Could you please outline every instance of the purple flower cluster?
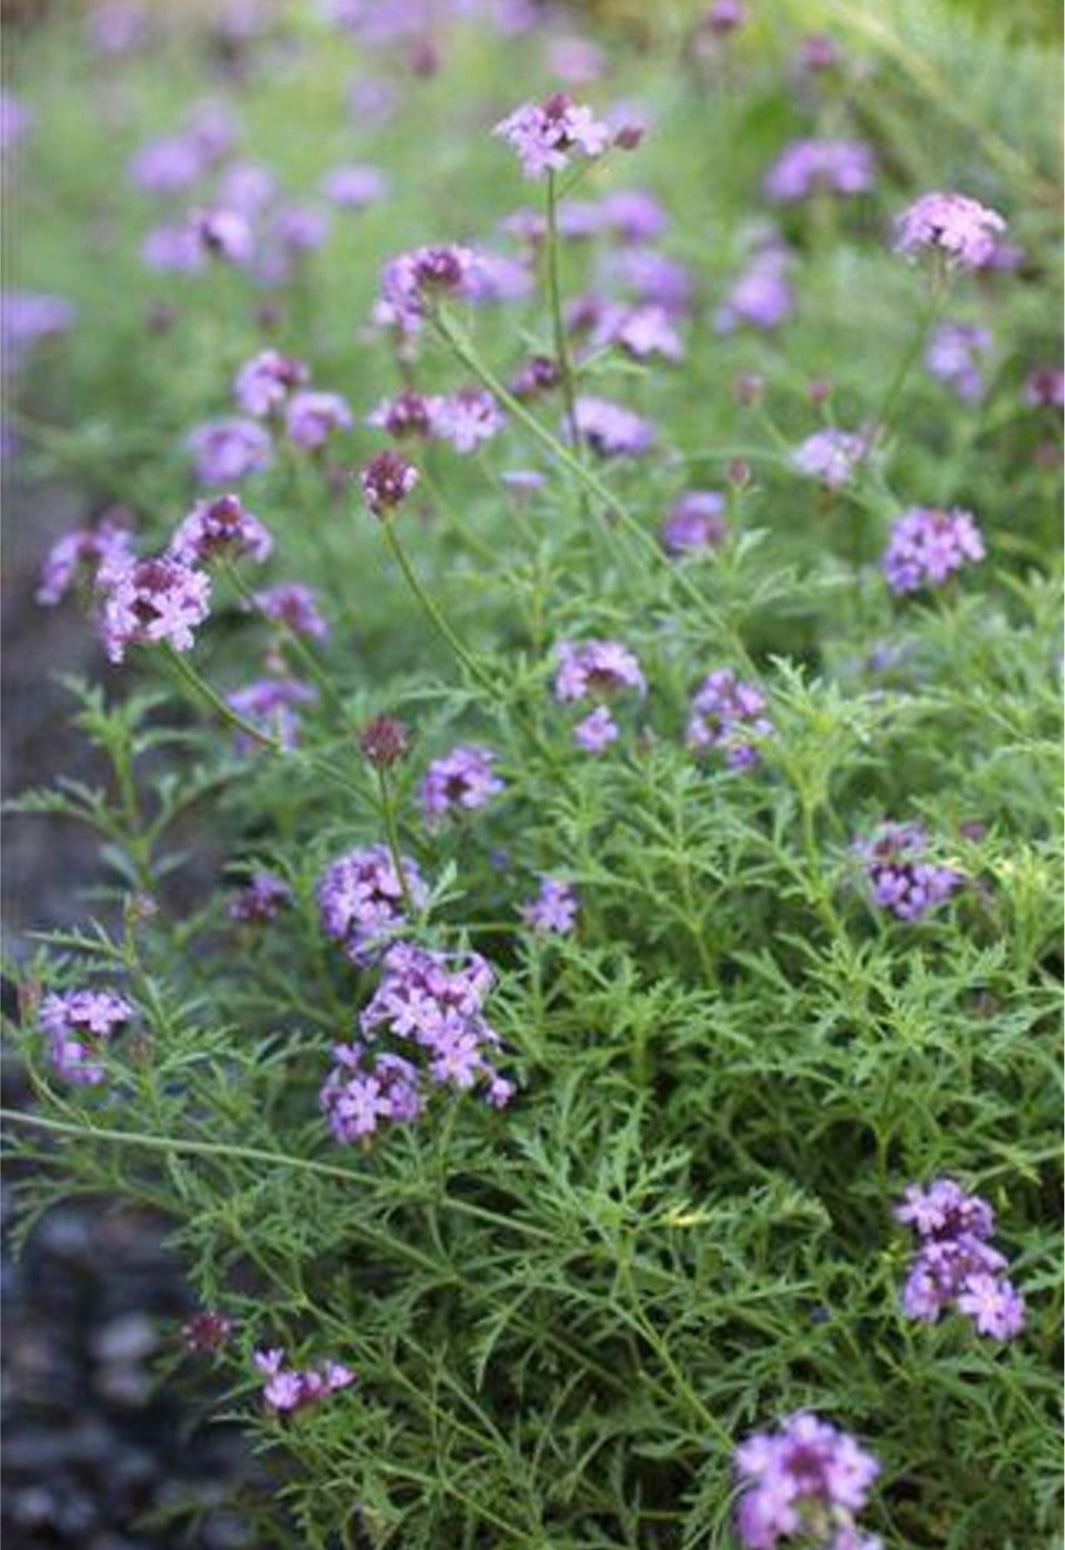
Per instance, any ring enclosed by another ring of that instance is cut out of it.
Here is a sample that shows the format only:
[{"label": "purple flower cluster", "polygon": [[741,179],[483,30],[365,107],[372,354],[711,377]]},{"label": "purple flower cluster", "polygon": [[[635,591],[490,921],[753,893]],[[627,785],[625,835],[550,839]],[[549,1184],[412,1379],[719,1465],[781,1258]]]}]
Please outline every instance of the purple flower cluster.
[{"label": "purple flower cluster", "polygon": [[[313,687],[299,680],[286,677],[268,677],[226,694],[226,703],[242,719],[287,749],[295,747],[299,739],[300,729],[299,707],[316,703],[318,695]],[[239,731],[236,738],[238,752],[253,752],[256,745],[253,738]]]},{"label": "purple flower cluster", "polygon": [[101,1058],[103,1048],[116,1029],[134,1018],[134,1008],[121,997],[108,991],[78,990],[61,994],[53,993],[45,997],[39,1012],[40,1023],[50,1042],[49,1054],[54,1069],[61,1078],[80,1085],[98,1085],[105,1080],[106,1072]]},{"label": "purple flower cluster", "polygon": [[252,602],[263,616],[282,625],[296,635],[319,641],[328,638],[329,626],[319,609],[315,590],[300,583],[285,583],[253,594]]},{"label": "purple flower cluster", "polygon": [[994,259],[998,234],[1006,229],[1006,221],[1000,214],[957,192],[932,192],[921,197],[898,217],[895,230],[895,251],[908,254],[931,248],[944,254],[949,262],[960,268],[971,269],[985,266]]},{"label": "purple flower cluster", "polygon": [[360,486],[367,505],[374,515],[382,518],[402,504],[417,484],[420,477],[416,468],[395,452],[385,451],[376,455],[360,474]]},{"label": "purple flower cluster", "polygon": [[771,168],[765,179],[764,192],[770,200],[780,203],[801,201],[820,191],[842,196],[851,196],[868,191],[874,185],[875,163],[870,147],[858,142],[810,139],[800,139],[788,146]]},{"label": "purple flower cluster", "polygon": [[731,768],[744,769],[756,765],[761,758],[757,743],[774,734],[773,722],[765,715],[766,697],[756,685],[739,681],[731,669],[720,669],[707,676],[694,695],[687,730],[687,744],[696,754],[718,749],[725,753],[727,763]]},{"label": "purple flower cluster", "polygon": [[114,513],[105,513],[94,527],[74,529],[59,538],[49,551],[42,565],[36,601],[45,606],[54,606],[73,588],[80,572],[87,571],[93,585],[102,585],[108,576],[128,566],[134,559],[133,536],[127,523]]},{"label": "purple flower cluster", "polygon": [[924,357],[926,368],[933,377],[952,388],[961,402],[971,405],[979,404],[985,395],[986,387],[981,369],[982,359],[992,348],[992,338],[986,329],[947,322],[940,325],[933,334]]},{"label": "purple flower cluster", "polygon": [[798,446],[791,455],[792,465],[800,472],[817,479],[828,489],[837,491],[847,484],[869,452],[869,438],[830,427],[813,434]]},{"label": "purple flower cluster", "polygon": [[692,490],[684,493],[677,499],[659,530],[660,541],[666,553],[675,558],[719,546],[726,538],[725,509],[725,498],[720,492],[709,490]]},{"label": "purple flower cluster", "polygon": [[541,880],[541,884],[538,896],[521,907],[520,914],[526,925],[537,934],[570,935],[575,928],[579,905],[579,896],[571,884],[544,875]]},{"label": "purple flower cluster", "polygon": [[[382,982],[359,1019],[364,1042],[338,1046],[334,1051],[336,1063],[322,1088],[320,1100],[334,1137],[344,1145],[375,1132],[380,1121],[407,1122],[417,1119],[425,1109],[427,1082],[465,1092],[483,1086],[488,1102],[503,1107],[513,1095],[514,1085],[500,1075],[493,1062],[501,1039],[484,1018],[484,1003],[496,979],[488,962],[476,954],[452,956],[397,942],[384,954]],[[421,1061],[375,1047],[382,1034],[387,1034]]]},{"label": "purple flower cluster", "polygon": [[177,528],[167,551],[169,557],[186,566],[203,563],[220,554],[234,558],[245,555],[259,563],[264,562],[272,552],[273,540],[264,525],[250,512],[245,509],[239,497],[233,493],[198,502]]},{"label": "purple flower cluster", "polygon": [[764,332],[770,332],[780,327],[795,311],[795,292],[788,275],[795,261],[792,251],[778,240],[765,244],[755,252],[745,269],[733,283],[714,317],[715,329],[722,334],[730,334],[742,325]]},{"label": "purple flower cluster", "polygon": [[231,919],[244,923],[262,924],[274,919],[281,909],[289,906],[293,899],[292,890],[284,880],[276,874],[266,871],[258,871],[253,873],[249,882],[230,901],[228,912]]},{"label": "purple flower cluster", "polygon": [[421,786],[421,800],[424,813],[429,824],[436,824],[449,815],[479,808],[504,789],[504,783],[494,772],[495,754],[489,749],[473,745],[460,745],[430,765]]},{"label": "purple flower cluster", "polygon": [[412,438],[435,438],[446,441],[459,453],[471,453],[482,442],[495,436],[504,426],[505,418],[494,397],[479,388],[464,388],[449,396],[438,395],[426,396],[408,389],[392,400],[384,401],[367,419],[368,424],[385,430],[397,440]]},{"label": "purple flower cluster", "polygon": [[374,315],[378,322],[391,324],[405,331],[417,330],[427,304],[433,297],[449,295],[469,299],[476,286],[477,255],[470,249],[458,244],[422,247],[396,256],[386,265],[381,278],[381,298]]},{"label": "purple flower cluster", "polygon": [[637,456],[648,450],[655,440],[655,429],[650,423],[625,407],[598,397],[584,395],[576,399],[575,414],[578,436],[594,451],[604,457]]},{"label": "purple flower cluster", "polygon": [[889,542],[882,559],[882,568],[892,591],[901,595],[941,585],[966,564],[980,562],[986,553],[982,536],[971,514],[956,508],[949,511],[918,507],[906,511],[893,526]]},{"label": "purple flower cluster", "polygon": [[617,640],[594,639],[582,642],[562,641],[557,648],[558,665],[554,686],[555,698],[562,703],[599,698],[632,688],[642,697],[647,691],[646,680],[634,653]]},{"label": "purple flower cluster", "polygon": [[915,823],[890,823],[882,826],[873,837],[855,841],[854,850],[863,863],[874,903],[902,920],[914,921],[949,898],[965,880],[953,869],[937,865],[925,859],[928,849],[928,836],[923,827]]},{"label": "purple flower cluster", "polygon": [[237,418],[225,418],[205,423],[194,430],[187,439],[187,446],[194,456],[196,477],[200,483],[214,486],[236,483],[269,467],[272,457],[271,439],[266,429],[253,420]]},{"label": "purple flower cluster", "polygon": [[322,926],[327,935],[342,943],[353,962],[361,966],[373,961],[396,930],[406,923],[404,888],[415,909],[422,909],[429,895],[417,864],[409,858],[402,858],[403,881],[398,875],[390,853],[385,846],[376,845],[344,854],[327,867],[320,880],[317,893]]},{"label": "purple flower cluster", "polygon": [[602,155],[611,142],[612,132],[608,125],[596,119],[591,109],[575,103],[563,93],[556,93],[540,104],[526,103],[496,125],[493,133],[505,139],[516,151],[526,176],[537,179],[549,171],[562,171],[576,152],[592,158]]},{"label": "purple flower cluster", "polygon": [[317,1404],[332,1394],[356,1381],[355,1374],[343,1364],[331,1361],[326,1362],[320,1370],[295,1370],[284,1365],[285,1352],[281,1347],[255,1352],[253,1358],[255,1365],[264,1376],[263,1399],[268,1408],[278,1414],[287,1415]]},{"label": "purple flower cluster", "polygon": [[1008,1267],[1005,1257],[988,1244],[995,1227],[992,1209],[981,1197],[968,1195],[951,1179],[937,1179],[927,1189],[915,1184],[907,1187],[902,1204],[895,1210],[896,1219],[912,1227],[920,1243],[902,1295],[903,1311],[912,1318],[933,1324],[950,1305],[972,1320],[978,1333],[1002,1341],[1014,1338],[1025,1325],[1025,1300],[1002,1273]]},{"label": "purple flower cluster", "polygon": [[209,614],[210,580],[206,574],[168,555],[130,563],[98,575],[104,595],[101,617],[102,634],[107,655],[113,663],[123,662],[128,646],[166,642],[180,653],[192,649],[195,629]]},{"label": "purple flower cluster", "polygon": [[249,359],[238,371],[233,384],[235,401],[242,413],[258,418],[265,418],[280,412],[293,392],[305,386],[310,380],[309,368],[296,358],[285,356],[273,349],[268,349]]},{"label": "purple flower cluster", "polygon": [[829,1550],[878,1550],[880,1541],[857,1530],[853,1517],[867,1505],[869,1489],[881,1470],[877,1460],[865,1451],[846,1433],[806,1411],[793,1414],[774,1432],[755,1433],[736,1449],[735,1467],[745,1489],[737,1510],[737,1530],[747,1550],[775,1550],[782,1539],[801,1539],[803,1544]]}]

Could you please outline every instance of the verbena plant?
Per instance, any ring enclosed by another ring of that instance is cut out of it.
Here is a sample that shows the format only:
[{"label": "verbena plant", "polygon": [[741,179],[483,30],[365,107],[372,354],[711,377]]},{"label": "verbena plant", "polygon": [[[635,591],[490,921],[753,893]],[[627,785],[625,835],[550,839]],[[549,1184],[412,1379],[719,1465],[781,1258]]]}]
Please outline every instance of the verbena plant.
[{"label": "verbena plant", "polygon": [[[17,805],[90,825],[106,877],[81,930],[48,933],[18,961],[18,1042],[35,1100],[11,1128],[16,1154],[40,1165],[23,1184],[25,1222],[76,1190],[161,1210],[203,1305],[182,1360],[217,1362],[221,1408],[291,1461],[262,1544],[657,1548],[791,1543],[1029,1550],[1058,1531],[1056,1488],[1058,873],[1060,377],[1048,298],[1057,291],[1048,60],[1036,47],[914,7],[847,13],[832,37],[719,3],[699,25],[663,12],[647,56],[510,6],[482,7],[473,25],[336,3],[327,27],[300,6],[260,27],[140,37],[135,12],[100,13],[88,71],[83,34],[56,22],[12,46],[18,91],[34,115],[11,173],[13,288],[72,299],[75,319],[52,296],[9,298],[22,478],[73,483],[96,518],[47,560],[41,592],[54,602],[76,575],[114,662],[97,685],[71,684],[76,724],[108,765],[97,784],[63,776]],[[244,429],[196,436],[196,428],[237,415]]]}]

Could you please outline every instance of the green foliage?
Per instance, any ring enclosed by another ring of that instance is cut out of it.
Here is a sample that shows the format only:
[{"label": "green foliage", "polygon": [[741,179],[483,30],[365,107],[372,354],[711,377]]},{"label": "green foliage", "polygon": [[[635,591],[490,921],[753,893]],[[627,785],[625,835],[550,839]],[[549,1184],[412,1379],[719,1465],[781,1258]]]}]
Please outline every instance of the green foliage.
[{"label": "green foliage", "polygon": [[[582,199],[637,180],[656,189],[673,219],[667,249],[695,269],[701,301],[683,366],[650,369],[602,352],[581,382],[652,417],[662,446],[650,459],[574,469],[545,412],[539,438],[517,424],[475,459],[419,448],[424,483],[393,529],[443,632],[350,492],[350,472],[382,443],[361,426],[346,442],[340,494],[325,462],[285,458],[248,485],[248,501],[278,540],[274,577],[313,583],[334,626],[327,644],[281,653],[323,689],[295,750],[239,752],[216,699],[253,675],[267,632],[244,608],[247,581],[221,570],[190,670],[135,652],[132,689],[74,686],[77,725],[105,760],[99,786],[65,778],[15,804],[21,813],[62,813],[99,834],[103,867],[91,925],[50,936],[17,969],[26,1013],[15,1030],[38,1104],[13,1145],[43,1166],[25,1186],[25,1221],[75,1189],[139,1201],[165,1212],[202,1302],[233,1317],[237,1333],[220,1361],[230,1412],[296,1466],[280,1475],[276,1542],[316,1547],[693,1550],[734,1545],[732,1450],[746,1434],[806,1405],[857,1435],[884,1464],[867,1521],[896,1550],[1030,1550],[1058,1529],[1055,1344],[1060,1328],[1056,1188],[1060,945],[1058,472],[1038,452],[1053,422],[1021,407],[1020,384],[1055,349],[1045,301],[1058,284],[1046,114],[1057,66],[1040,48],[931,5],[785,7],[741,41],[737,78],[709,85],[666,53],[612,56],[611,93],[647,101],[656,126],[631,164],[609,156],[574,191]],[[194,496],[182,440],[195,423],[227,412],[233,371],[262,345],[255,290],[236,274],[171,282],[178,315],[162,334],[143,325],[163,289],[136,257],[153,213],[121,180],[124,160],[150,133],[170,131],[204,83],[196,33],[124,64],[117,99],[84,74],[74,34],[62,20],[19,42],[14,68],[38,121],[18,186],[10,284],[73,296],[82,317],[72,338],[33,361],[15,404],[29,481],[50,476],[135,509],[149,547],[162,545]],[[356,58],[301,14],[293,49],[234,88],[247,143],[301,197],[331,164],[379,160],[396,182],[394,198],[345,224],[283,295],[275,339],[364,414],[398,385],[388,342],[358,339],[384,258],[424,240],[476,239],[528,193],[490,124],[550,82],[540,63],[478,29],[450,35],[441,76],[418,84],[388,126],[351,126],[338,107]],[[500,973],[490,1007],[519,1096],[499,1113],[468,1097],[438,1097],[423,1121],[338,1150],[317,1108],[331,1053],[377,984],[323,937],[314,889],[325,864],[354,845],[383,843],[390,817],[433,888],[415,933],[426,946],[483,951]],[[788,451],[821,423],[806,388],[828,377],[834,421],[851,429],[875,418],[922,316],[924,281],[883,243],[888,221],[916,192],[957,184],[1004,210],[1029,259],[1025,275],[958,279],[948,314],[995,333],[987,400],[964,408],[917,369],[905,381],[873,460],[836,495],[798,477]],[[891,1211],[905,1183],[953,1175],[992,1200],[1029,1316],[1021,1339],[999,1346],[954,1314],[932,1327],[905,1320],[898,1303],[910,1248]],[[780,335],[714,335],[709,320],[748,248],[763,169],[790,136],[828,131],[874,137],[883,172],[873,198],[786,216],[801,307]],[[581,754],[549,689],[556,641],[617,636],[639,655],[651,692],[602,759]],[[971,507],[988,541],[988,560],[940,595],[894,600],[877,565],[893,518],[912,503]],[[909,923],[872,908],[852,844],[886,818],[921,821],[967,884],[942,908]],[[120,988],[139,1018],[111,1048],[106,1088],[67,1087],[47,1068],[34,998],[88,984]],[[723,665],[764,685],[776,731],[754,771],[694,759],[684,740],[692,688]],[[494,747],[507,791],[485,811],[431,830],[417,804],[427,761],[469,739]],[[357,1369],[358,1384],[286,1422],[263,1412],[252,1350],[277,1344],[308,1365],[332,1355]],[[674,564],[658,550],[657,524],[682,489],[727,483],[729,539],[719,550]],[[459,318],[480,363],[506,380],[529,353],[553,348],[541,297],[520,310]],[[823,17],[853,52],[838,93],[811,100],[787,72],[798,33]],[[226,913],[231,882],[262,865],[287,879],[295,905],[263,930],[237,928]],[[357,750],[357,730],[381,710],[403,716],[417,740],[383,794]],[[575,935],[537,936],[518,915],[541,872],[573,881],[582,901]],[[442,340],[430,337],[417,364],[419,386],[441,392],[469,378]],[[595,259],[570,246],[561,255],[566,295],[593,283]],[[546,488],[519,499],[498,478],[512,466],[542,468]],[[766,380],[760,405],[740,403],[729,384],[752,371]]]}]

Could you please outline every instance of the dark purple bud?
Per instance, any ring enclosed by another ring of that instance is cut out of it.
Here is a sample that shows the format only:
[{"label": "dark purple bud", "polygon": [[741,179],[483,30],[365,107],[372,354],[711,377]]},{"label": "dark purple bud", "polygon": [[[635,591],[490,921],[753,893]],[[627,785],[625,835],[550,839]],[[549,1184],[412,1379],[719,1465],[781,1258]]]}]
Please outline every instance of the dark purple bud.
[{"label": "dark purple bud", "polygon": [[402,504],[417,483],[419,476],[417,470],[394,451],[385,451],[376,455],[360,475],[360,483],[367,505],[376,516],[383,517]]},{"label": "dark purple bud", "polygon": [[389,769],[405,757],[410,747],[409,733],[403,723],[387,715],[379,715],[366,724],[359,734],[359,746],[369,762],[375,767],[381,770]]}]

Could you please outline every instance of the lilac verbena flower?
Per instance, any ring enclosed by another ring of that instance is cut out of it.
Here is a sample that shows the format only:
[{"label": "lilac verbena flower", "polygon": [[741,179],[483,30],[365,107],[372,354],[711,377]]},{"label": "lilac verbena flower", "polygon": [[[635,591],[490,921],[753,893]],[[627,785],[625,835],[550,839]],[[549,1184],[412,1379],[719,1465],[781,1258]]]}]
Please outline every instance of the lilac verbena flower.
[{"label": "lilac verbena flower", "polygon": [[189,436],[186,444],[194,456],[196,477],[202,484],[219,485],[237,482],[268,467],[272,456],[272,443],[268,432],[254,420],[232,418],[208,422],[196,428]]},{"label": "lilac verbena flower", "polygon": [[343,1364],[332,1361],[325,1362],[320,1370],[295,1370],[284,1365],[284,1349],[276,1348],[253,1353],[254,1363],[265,1379],[262,1392],[265,1406],[277,1414],[286,1415],[312,1406],[356,1381],[355,1374]]},{"label": "lilac verbena flower", "polygon": [[694,282],[691,270],[681,263],[652,247],[634,246],[613,254],[604,266],[606,277],[615,281],[639,301],[660,306],[673,318],[681,318],[691,313],[693,304]]},{"label": "lilac verbena flower", "polygon": [[794,1539],[808,1546],[821,1545],[827,1550],[875,1550],[880,1541],[858,1533],[853,1517],[867,1505],[869,1488],[881,1470],[878,1461],[860,1448],[852,1437],[809,1412],[799,1412],[787,1418],[777,1431],[752,1434],[735,1452],[735,1467],[744,1489],[737,1511],[737,1530],[748,1550],[774,1550],[781,1540]]},{"label": "lilac verbena flower", "polygon": [[844,488],[869,452],[869,438],[829,427],[810,436],[795,449],[791,456],[792,465],[799,471],[816,479],[833,491]]},{"label": "lilac verbena flower", "polygon": [[230,557],[246,556],[261,564],[273,551],[273,539],[261,521],[245,508],[237,494],[227,494],[215,498],[198,502],[177,527],[167,552],[169,556],[186,565],[203,563],[218,555]]},{"label": "lilac verbena flower", "polygon": [[234,399],[242,413],[258,418],[264,418],[281,411],[292,393],[306,384],[310,378],[309,368],[302,362],[272,349],[268,349],[254,356],[240,368],[234,381]]},{"label": "lilac verbena flower", "polygon": [[94,527],[74,529],[60,537],[48,552],[41,569],[36,601],[45,606],[54,606],[73,588],[80,572],[88,572],[93,583],[103,585],[109,575],[130,565],[135,558],[133,534],[125,523],[106,513]]},{"label": "lilac verbena flower", "polygon": [[475,388],[466,388],[451,396],[437,399],[433,405],[432,430],[434,435],[448,442],[457,451],[464,454],[474,451],[482,442],[495,436],[505,425],[505,417],[491,393]]},{"label": "lilac verbena flower", "polygon": [[991,335],[982,328],[945,322],[936,329],[928,345],[924,358],[925,366],[931,375],[953,389],[961,402],[972,405],[979,403],[985,397],[986,387],[981,369],[982,358],[990,352],[992,345]]},{"label": "lilac verbena flower", "polygon": [[671,361],[680,361],[684,355],[684,344],[668,312],[658,304],[644,304],[631,309],[620,307],[607,310],[599,326],[593,333],[593,345],[616,344],[634,359],[644,360],[656,355]]},{"label": "lilac verbena flower", "polygon": [[889,823],[883,825],[872,837],[860,839],[854,843],[854,851],[863,864],[874,904],[903,920],[914,921],[949,898],[964,882],[962,875],[953,869],[925,860],[929,846],[927,833],[919,823]]},{"label": "lilac verbena flower", "polygon": [[375,167],[361,164],[352,164],[335,168],[326,174],[322,182],[322,193],[333,203],[348,209],[361,209],[384,198],[388,191],[388,181],[384,173]]},{"label": "lilac verbena flower", "polygon": [[915,507],[906,511],[893,525],[889,542],[882,559],[882,568],[892,591],[899,595],[941,585],[966,564],[980,562],[986,554],[983,538],[971,514],[955,508],[949,511]]},{"label": "lilac verbena flower", "polygon": [[555,698],[561,703],[605,698],[625,689],[633,689],[642,697],[647,693],[647,684],[635,654],[620,642],[601,638],[581,642],[563,641],[557,647],[558,666],[554,686]]},{"label": "lilac verbena flower", "polygon": [[536,898],[521,906],[519,912],[526,925],[537,934],[569,935],[574,930],[579,907],[579,896],[571,884],[543,875],[539,892]]},{"label": "lilac verbena flower", "polygon": [[293,444],[306,451],[316,451],[323,447],[334,432],[353,429],[354,419],[350,407],[342,396],[331,392],[311,391],[299,391],[292,396],[285,409],[285,425],[287,434]]},{"label": "lilac verbena flower", "polygon": [[381,300],[386,310],[387,320],[405,329],[418,328],[426,307],[434,298],[444,296],[468,297],[473,283],[472,277],[476,266],[476,255],[469,248],[453,245],[426,246],[399,255],[388,262],[381,277]]},{"label": "lilac verbena flower", "polygon": [[397,440],[412,438],[427,438],[432,434],[435,413],[440,399],[427,397],[413,390],[405,390],[392,399],[383,401],[367,418],[366,424],[382,429]]},{"label": "lilac verbena flower", "polygon": [[995,252],[997,235],[1005,230],[1007,223],[1000,214],[957,192],[933,192],[923,196],[901,214],[896,221],[894,246],[896,251],[907,254],[930,248],[942,252],[954,266],[969,269],[981,267],[992,259]]},{"label": "lilac verbena flower", "polygon": [[44,998],[39,1013],[40,1024],[50,1041],[49,1057],[58,1076],[80,1085],[98,1085],[105,1080],[106,1074],[102,1059],[103,1048],[116,1029],[134,1018],[134,1009],[124,998],[110,991],[77,990],[61,994],[51,993]]},{"label": "lilac verbena flower", "polygon": [[535,278],[527,258],[515,258],[481,249],[476,254],[465,290],[466,299],[474,305],[489,305],[506,304],[526,299],[535,289]]},{"label": "lilac verbena flower", "polygon": [[0,369],[5,375],[20,369],[32,350],[39,342],[61,336],[71,328],[78,314],[74,303],[63,297],[45,293],[27,292],[4,292],[0,300]]},{"label": "lilac verbena flower", "polygon": [[578,434],[592,449],[604,457],[640,455],[649,449],[655,439],[655,429],[650,423],[623,406],[597,397],[581,396],[576,399],[575,412]]},{"label": "lilac verbena flower", "polygon": [[251,221],[261,216],[276,195],[277,187],[275,178],[267,168],[258,163],[250,161],[231,162],[220,174],[216,186],[216,197],[219,205],[235,211]]},{"label": "lilac verbena flower", "polygon": [[[318,898],[321,922],[326,935],[342,943],[353,962],[362,966],[373,961],[397,930],[406,923],[404,891],[387,846],[378,845],[345,853],[327,867],[318,885]],[[405,857],[401,861],[407,894],[416,909],[424,908],[428,893],[416,862]]]},{"label": "lilac verbena flower", "polygon": [[239,211],[222,208],[194,212],[191,218],[191,225],[206,254],[238,267],[245,267],[254,256],[255,242],[252,228],[246,216]]},{"label": "lilac verbena flower", "polygon": [[395,452],[386,451],[377,454],[360,474],[360,484],[365,501],[373,514],[383,518],[400,506],[418,483],[419,475],[416,468]]},{"label": "lilac verbena flower", "polygon": [[334,1063],[320,1092],[319,1101],[335,1140],[342,1145],[349,1145],[373,1134],[382,1121],[409,1123],[420,1118],[425,1106],[421,1070],[412,1062],[390,1051],[372,1051],[359,1042],[333,1046]]},{"label": "lilac verbena flower", "polygon": [[603,227],[622,242],[633,243],[652,242],[664,235],[669,225],[668,216],[655,195],[644,189],[617,190],[605,196],[600,203],[600,219]]},{"label": "lilac verbena flower", "polygon": [[521,367],[511,380],[510,390],[514,396],[522,400],[535,398],[552,391],[559,386],[561,379],[560,367],[554,358],[543,355],[534,355]]},{"label": "lilac verbena flower", "polygon": [[293,898],[292,890],[283,878],[272,872],[261,870],[253,873],[248,883],[229,901],[228,912],[230,918],[239,922],[261,924],[274,919],[281,909],[291,905]]},{"label": "lilac verbena flower", "polygon": [[1024,384],[1023,397],[1025,404],[1031,407],[1061,408],[1065,403],[1065,374],[1059,366],[1044,366],[1035,369],[1028,374]]},{"label": "lilac verbena flower", "polygon": [[537,179],[549,171],[559,171],[565,168],[575,152],[594,159],[606,150],[612,138],[609,126],[597,120],[590,108],[576,104],[564,93],[555,93],[540,104],[526,103],[496,125],[492,132],[503,138],[514,147],[526,176]]},{"label": "lilac verbena flower", "polygon": [[502,1106],[513,1096],[513,1085],[500,1076],[491,1059],[501,1047],[501,1039],[484,1017],[484,1005],[497,977],[486,959],[475,953],[450,955],[396,942],[384,956],[382,982],[360,1017],[360,1029],[371,1045],[386,1034],[429,1056],[428,1076],[437,1083],[464,1091],[484,1086],[489,1103]]},{"label": "lilac verbena flower", "polygon": [[745,25],[749,18],[747,6],[740,0],[714,0],[705,13],[701,24],[714,36],[725,37]]},{"label": "lilac verbena flower", "polygon": [[779,203],[802,201],[818,192],[826,192],[841,196],[851,196],[868,191],[874,185],[875,163],[871,148],[860,142],[808,139],[800,139],[789,145],[769,170],[764,183],[764,192],[769,199]]},{"label": "lilac verbena flower", "polygon": [[[226,702],[235,713],[265,735],[274,739],[289,750],[297,745],[301,728],[299,707],[316,703],[318,698],[317,691],[311,686],[299,680],[282,677],[273,677],[260,680],[226,695]],[[235,741],[239,752],[255,751],[256,744],[253,738],[238,731]]]},{"label": "lilac verbena flower", "polygon": [[726,499],[720,492],[709,490],[692,490],[684,493],[676,500],[659,530],[660,541],[668,554],[676,558],[695,551],[714,548],[724,542],[727,530],[725,520]]},{"label": "lilac verbena flower", "polygon": [[765,715],[766,697],[756,685],[739,681],[731,669],[716,670],[705,678],[693,697],[686,737],[688,747],[698,754],[714,749],[724,752],[727,764],[733,768],[750,768],[760,760],[759,742],[774,734],[775,729],[771,720]]},{"label": "lilac verbena flower", "polygon": [[603,751],[620,737],[620,730],[610,711],[606,705],[600,705],[577,723],[573,729],[573,740],[583,751],[597,755]]},{"label": "lilac verbena flower", "polygon": [[166,641],[178,652],[192,649],[195,628],[206,620],[209,612],[210,580],[206,573],[166,555],[111,568],[99,579],[104,597],[100,624],[105,648],[112,663],[121,663],[129,645],[148,645]]},{"label": "lilac verbena flower", "polygon": [[11,154],[29,131],[33,121],[33,114],[23,102],[7,90],[0,90],[0,155]]},{"label": "lilac verbena flower", "polygon": [[746,268],[734,282],[714,316],[715,330],[722,334],[733,333],[738,327],[745,326],[769,333],[781,326],[795,310],[795,292],[788,275],[795,259],[791,250],[777,242],[763,248],[754,255]]},{"label": "lilac verbena flower", "polygon": [[157,226],[147,233],[141,248],[141,259],[147,268],[164,273],[196,274],[205,269],[207,264],[206,253],[194,228],[186,222]]},{"label": "lilac verbena flower", "polygon": [[257,592],[252,597],[253,604],[267,618],[281,624],[296,635],[316,640],[325,640],[329,633],[329,625],[320,611],[315,590],[299,583],[282,583],[275,587]]},{"label": "lilac verbena flower", "polygon": [[461,811],[472,811],[483,806],[504,789],[504,782],[495,774],[494,765],[496,756],[492,750],[474,745],[460,745],[430,764],[421,786],[421,798],[423,811],[429,824],[438,823],[444,818]]},{"label": "lilac verbena flower", "polygon": [[902,1307],[907,1316],[925,1322],[934,1322],[951,1306],[972,1320],[978,1333],[1003,1341],[1015,1337],[1023,1327],[1025,1316],[1024,1298],[1003,1275],[1008,1261],[987,1242],[994,1230],[993,1211],[986,1201],[963,1191],[952,1179],[936,1179],[926,1189],[914,1184],[907,1187],[902,1203],[895,1210],[896,1219],[911,1226],[920,1242],[902,1295]]},{"label": "lilac verbena flower", "polygon": [[152,139],[135,152],[127,164],[127,176],[133,185],[148,193],[163,195],[181,192],[195,184],[206,172],[209,164],[201,147],[191,135],[183,134]]}]

